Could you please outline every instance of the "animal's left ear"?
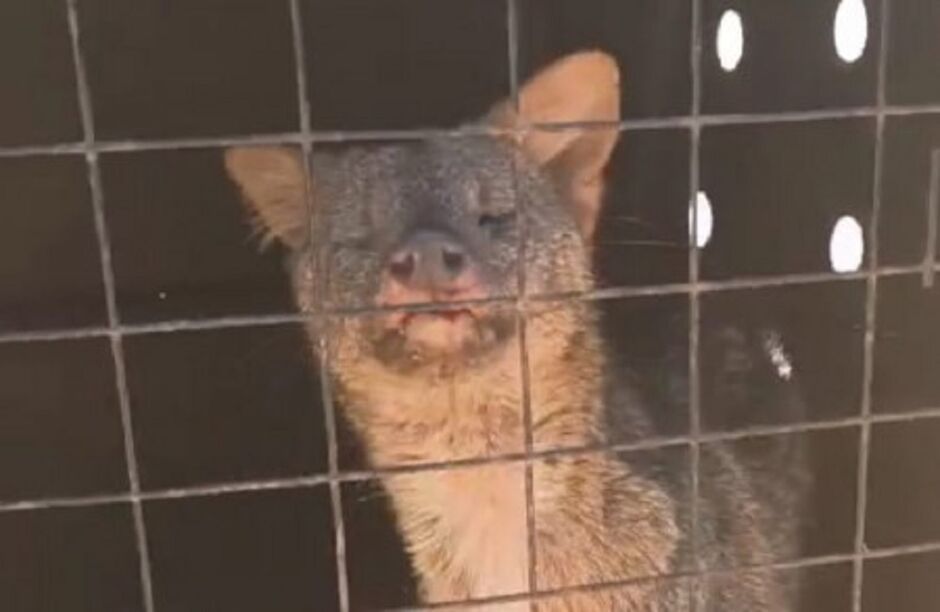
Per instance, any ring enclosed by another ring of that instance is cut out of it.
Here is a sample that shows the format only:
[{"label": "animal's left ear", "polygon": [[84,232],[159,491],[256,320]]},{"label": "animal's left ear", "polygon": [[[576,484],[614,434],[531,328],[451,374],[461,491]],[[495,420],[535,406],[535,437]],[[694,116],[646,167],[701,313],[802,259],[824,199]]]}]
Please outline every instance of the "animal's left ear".
[{"label": "animal's left ear", "polygon": [[599,50],[572,54],[557,61],[532,77],[519,91],[518,110],[511,101],[505,101],[496,106],[487,117],[487,122],[496,127],[509,129],[544,124],[596,122],[606,124],[573,128],[536,128],[520,133],[517,142],[529,158],[549,172],[565,197],[584,237],[589,240],[593,235],[601,207],[603,192],[603,172],[620,132],[614,124],[620,121],[620,77],[616,60]]},{"label": "animal's left ear", "polygon": [[296,251],[307,243],[309,226],[305,198],[305,173],[302,157],[299,150],[284,147],[268,146],[240,146],[228,149],[225,153],[225,167],[232,180],[239,186],[256,225],[260,229],[265,242],[275,238]]}]

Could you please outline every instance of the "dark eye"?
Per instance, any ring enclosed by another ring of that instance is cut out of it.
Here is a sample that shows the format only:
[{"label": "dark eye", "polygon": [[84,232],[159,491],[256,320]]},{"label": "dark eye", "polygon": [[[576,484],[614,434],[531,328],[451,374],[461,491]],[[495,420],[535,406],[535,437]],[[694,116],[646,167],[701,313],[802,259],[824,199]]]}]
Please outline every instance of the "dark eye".
[{"label": "dark eye", "polygon": [[487,231],[501,230],[507,226],[515,220],[516,215],[515,211],[500,213],[485,213],[480,215],[478,219],[479,227]]}]

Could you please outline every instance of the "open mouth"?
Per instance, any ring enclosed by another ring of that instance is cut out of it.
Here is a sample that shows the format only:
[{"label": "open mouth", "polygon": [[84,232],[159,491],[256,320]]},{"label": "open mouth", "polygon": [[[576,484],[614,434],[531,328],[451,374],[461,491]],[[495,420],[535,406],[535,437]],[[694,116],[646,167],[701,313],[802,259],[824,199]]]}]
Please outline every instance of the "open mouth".
[{"label": "open mouth", "polygon": [[382,360],[388,363],[412,368],[417,366],[456,360],[467,365],[472,364],[474,360],[499,346],[511,334],[513,318],[491,308],[441,305],[434,308],[403,312],[393,312],[383,316],[375,345],[377,353]]},{"label": "open mouth", "polygon": [[453,322],[464,317],[472,318],[476,318],[472,310],[468,308],[442,308],[430,310],[404,313],[405,315],[401,323],[406,326],[416,318],[421,317],[430,317]]},{"label": "open mouth", "polygon": [[388,315],[386,322],[386,327],[396,329],[405,332],[413,325],[425,322],[436,322],[440,324],[471,324],[480,319],[482,313],[475,309],[464,307],[449,307],[443,306],[438,308],[414,311],[394,312]]}]

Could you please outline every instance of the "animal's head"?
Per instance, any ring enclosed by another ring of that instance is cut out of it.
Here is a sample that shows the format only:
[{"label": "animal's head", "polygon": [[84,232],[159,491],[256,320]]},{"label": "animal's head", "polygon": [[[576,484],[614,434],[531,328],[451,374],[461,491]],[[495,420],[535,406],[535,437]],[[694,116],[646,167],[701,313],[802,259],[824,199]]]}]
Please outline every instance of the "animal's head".
[{"label": "animal's head", "polygon": [[[587,290],[591,285],[589,246],[601,204],[603,172],[619,133],[608,124],[619,119],[619,77],[616,62],[600,52],[585,52],[566,57],[539,73],[521,88],[517,106],[509,100],[496,105],[482,121],[496,129],[486,135],[348,149],[339,153],[315,149],[309,182],[299,150],[279,147],[236,147],[226,152],[226,165],[265,235],[290,247],[296,297],[301,310],[312,311],[317,303],[339,308],[438,303],[434,310],[347,317],[313,331],[326,334],[338,357],[333,361],[339,370],[369,363],[413,377],[447,368],[493,363],[494,354],[514,340],[514,309],[487,304],[459,305],[455,303],[517,294],[520,232],[525,223],[525,286],[528,294]],[[603,122],[603,126],[512,131],[529,124]],[[578,324],[555,316],[551,335],[561,338],[574,332]],[[315,265],[316,253],[325,251],[326,270]]]}]

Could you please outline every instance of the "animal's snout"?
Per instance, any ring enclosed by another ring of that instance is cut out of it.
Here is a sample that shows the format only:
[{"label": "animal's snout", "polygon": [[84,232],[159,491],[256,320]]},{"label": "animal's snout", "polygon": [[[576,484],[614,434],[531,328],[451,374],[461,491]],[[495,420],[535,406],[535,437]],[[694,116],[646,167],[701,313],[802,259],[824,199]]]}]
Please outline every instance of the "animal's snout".
[{"label": "animal's snout", "polygon": [[389,255],[386,264],[385,282],[382,292],[382,302],[392,304],[443,301],[470,300],[485,297],[486,293],[479,268],[474,259],[460,241],[442,231],[422,230],[412,234]]},{"label": "animal's snout", "polygon": [[387,268],[389,274],[394,281],[406,287],[440,293],[450,293],[464,289],[473,282],[475,274],[472,263],[463,246],[456,240],[443,233],[435,231],[418,231],[390,255]]}]

